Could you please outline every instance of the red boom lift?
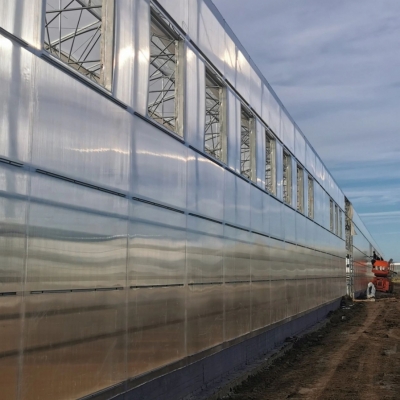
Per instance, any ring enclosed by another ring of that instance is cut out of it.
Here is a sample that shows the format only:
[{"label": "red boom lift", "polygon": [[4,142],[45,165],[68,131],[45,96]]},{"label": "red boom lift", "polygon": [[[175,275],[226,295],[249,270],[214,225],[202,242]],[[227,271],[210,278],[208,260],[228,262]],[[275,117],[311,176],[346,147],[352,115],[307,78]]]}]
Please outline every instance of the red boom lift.
[{"label": "red boom lift", "polygon": [[372,267],[372,272],[375,276],[372,281],[377,291],[393,293],[393,287],[392,278],[395,274],[392,259],[388,261],[379,260],[375,260]]}]

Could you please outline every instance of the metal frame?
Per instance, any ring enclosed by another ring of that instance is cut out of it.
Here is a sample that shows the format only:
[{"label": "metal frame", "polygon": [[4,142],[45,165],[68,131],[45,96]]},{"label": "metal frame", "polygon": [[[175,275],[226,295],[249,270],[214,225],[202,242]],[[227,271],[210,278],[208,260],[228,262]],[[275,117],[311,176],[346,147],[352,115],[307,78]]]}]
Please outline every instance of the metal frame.
[{"label": "metal frame", "polygon": [[283,201],[291,206],[292,202],[292,174],[291,155],[285,150],[283,150],[283,166],[282,164],[283,170]]},{"label": "metal frame", "polygon": [[275,195],[276,193],[276,140],[267,128],[265,134],[265,161],[266,159],[265,168],[265,189],[269,192]]},{"label": "metal frame", "polygon": [[112,82],[113,47],[114,35],[114,0],[46,0],[45,4],[44,33],[44,49],[55,57],[59,59],[91,80],[111,90]]},{"label": "metal frame", "polygon": [[297,210],[302,213],[304,212],[304,170],[298,163],[297,165]]},{"label": "metal frame", "polygon": [[182,112],[183,108],[183,98],[180,68],[182,63],[180,61],[180,54],[183,53],[183,43],[176,30],[164,15],[154,8],[152,8],[150,30],[150,63],[148,101],[148,116],[156,121],[168,129],[182,136],[183,136]]},{"label": "metal frame", "polygon": [[226,140],[225,117],[225,86],[222,84],[220,78],[208,68],[206,68],[205,85],[205,122],[204,145],[204,151],[211,156],[221,161],[226,162]]},{"label": "metal frame", "polygon": [[251,180],[253,179],[254,173],[255,154],[254,149],[255,144],[254,137],[254,119],[252,114],[242,105],[241,108],[241,124],[240,147],[240,173],[247,178]]}]

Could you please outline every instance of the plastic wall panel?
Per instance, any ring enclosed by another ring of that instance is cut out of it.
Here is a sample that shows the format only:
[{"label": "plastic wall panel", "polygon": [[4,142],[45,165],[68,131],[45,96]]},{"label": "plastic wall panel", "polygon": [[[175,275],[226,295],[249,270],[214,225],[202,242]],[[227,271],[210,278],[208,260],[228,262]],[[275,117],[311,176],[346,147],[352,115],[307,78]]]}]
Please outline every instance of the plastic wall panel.
[{"label": "plastic wall panel", "polygon": [[42,4],[41,0],[8,0],[0,2],[0,27],[12,34],[25,41],[37,49],[41,48],[41,38]]},{"label": "plastic wall panel", "polygon": [[249,227],[251,218],[250,207],[251,207],[250,196],[250,190],[251,186],[245,181],[237,177],[228,171],[225,171],[225,220],[230,223],[245,227]]},{"label": "plastic wall panel", "polygon": [[278,138],[282,140],[281,123],[281,108],[274,96],[265,85],[264,88],[263,102],[266,101],[266,115],[263,115],[263,117],[269,126],[273,131]]},{"label": "plastic wall panel", "polygon": [[276,195],[278,199],[282,200],[283,198],[283,148],[281,144],[282,143],[276,142]]},{"label": "plastic wall panel", "polygon": [[185,279],[186,225],[186,219],[185,215],[138,202],[134,202],[130,208],[129,240],[128,281],[131,286],[168,285],[172,285],[183,284]]},{"label": "plastic wall panel", "polygon": [[[31,123],[32,104],[31,97],[31,83],[33,79],[34,63],[34,56],[5,37],[0,35],[0,76],[0,146],[0,155],[13,160],[25,162],[30,161]],[[1,13],[1,8],[8,7],[8,2],[2,2],[0,5],[0,18],[4,17],[4,9]]]},{"label": "plastic wall panel", "polygon": [[250,64],[241,50],[237,48],[236,81],[236,89],[245,100],[250,104],[250,93],[251,81],[250,83],[251,68]]},{"label": "plastic wall panel", "polygon": [[316,178],[316,174],[315,163],[316,157],[314,152],[310,145],[307,142],[306,145],[306,167],[311,175],[315,178]]},{"label": "plastic wall panel", "polygon": [[228,163],[229,167],[235,171],[240,174],[240,129],[241,107],[241,103],[233,93],[231,90],[227,89],[227,116],[228,120],[227,143],[228,150],[227,148]]},{"label": "plastic wall panel", "polygon": [[260,77],[258,75],[253,68],[251,68],[250,73],[250,104],[253,109],[260,115],[261,115],[262,109],[261,105],[262,103],[262,86]]},{"label": "plastic wall panel", "polygon": [[225,42],[225,32],[224,28],[206,4],[203,1],[200,6],[200,12],[198,15],[199,20],[198,24],[199,40],[197,44],[207,57],[222,74],[224,70],[225,48],[224,50]]},{"label": "plastic wall panel", "polygon": [[132,145],[132,161],[131,165],[132,187],[132,191],[135,196],[151,199],[157,202],[160,201],[174,207],[185,208],[186,204],[187,148],[181,145],[180,143],[159,130],[136,117],[135,122],[136,127]]},{"label": "plastic wall panel", "polygon": [[274,237],[283,239],[284,237],[283,213],[283,209],[285,206],[281,203],[272,197],[267,197],[266,211],[268,216],[269,228],[268,234]]},{"label": "plastic wall panel", "polygon": [[315,159],[315,175],[317,180],[322,187],[324,187],[324,185],[322,177],[322,170],[323,166],[318,156],[316,156]]},{"label": "plastic wall panel", "polygon": [[148,83],[149,77],[150,35],[150,9],[148,0],[119,0],[115,2],[115,21],[119,21],[115,25],[115,60],[113,83],[113,92],[118,99],[131,106],[137,112],[143,115],[147,114]]},{"label": "plastic wall panel", "polygon": [[281,112],[281,122],[282,140],[285,146],[294,154],[295,149],[294,148],[294,135],[295,133],[294,129],[295,129],[293,124],[285,112]]},{"label": "plastic wall panel", "polygon": [[267,195],[251,185],[250,189],[251,207],[251,229],[258,232],[263,232],[264,225],[263,220],[264,209],[263,204],[263,197]]},{"label": "plastic wall panel", "polygon": [[154,287],[134,288],[129,290],[128,323],[128,335],[127,346],[128,376],[133,377],[153,370],[183,358],[188,353],[185,349],[185,339],[186,335],[185,324],[185,310],[186,288],[182,287]]},{"label": "plastic wall panel", "polygon": [[307,242],[306,225],[306,218],[302,215],[298,213],[296,213],[296,243],[297,243],[304,246],[308,246],[310,244]]},{"label": "plastic wall panel", "polygon": [[[223,252],[224,246],[223,229],[223,225],[193,217],[188,215],[188,225],[191,229],[187,233],[186,257],[187,279],[189,285],[208,284],[223,284]],[[209,227],[209,233],[203,231],[205,227]]]},{"label": "plastic wall panel", "polygon": [[[188,1],[184,0],[158,0],[159,4],[164,8],[173,19],[184,31],[188,33],[189,29],[189,9],[191,6]],[[198,3],[197,2],[192,3]]]},{"label": "plastic wall panel", "polygon": [[257,118],[256,120],[256,167],[257,185],[263,189],[265,189],[265,158],[266,154],[265,147],[265,128]]},{"label": "plastic wall panel", "polygon": [[[37,58],[36,91],[37,113],[33,130],[32,162],[44,169],[91,183],[96,183],[120,190],[128,190],[129,181],[128,177],[130,156],[130,131],[134,118],[124,110],[73,78],[43,60]],[[60,102],[60,92],[62,97]]]},{"label": "plastic wall panel", "polygon": [[236,67],[237,51],[236,46],[229,34],[230,30],[227,24],[224,25],[227,30],[225,33],[224,59],[224,71],[225,77],[234,87],[236,84]]},{"label": "plastic wall panel", "polygon": [[126,325],[126,293],[122,290],[78,293],[78,292],[32,295],[25,298],[24,350],[21,379],[19,384],[21,389],[20,399],[31,399],[33,394],[39,399],[64,399],[79,398],[120,382],[127,378],[126,371],[126,349],[125,345]]},{"label": "plastic wall panel", "polygon": [[291,208],[287,206],[283,206],[282,222],[284,226],[284,233],[285,241],[288,241],[294,243],[296,240],[296,212]]},{"label": "plastic wall panel", "polygon": [[306,144],[305,140],[303,136],[298,129],[295,128],[295,141],[294,152],[296,157],[300,163],[304,166],[307,164],[305,164],[306,156]]},{"label": "plastic wall panel", "polygon": [[[11,399],[17,398],[17,387],[18,367],[20,363],[19,348],[21,337],[21,312],[24,270],[25,264],[25,245],[27,201],[25,196],[28,194],[29,178],[25,171],[0,163],[0,293],[18,292],[13,296],[0,296],[0,311],[2,318],[0,330],[0,385],[4,398]],[[6,357],[1,357],[6,353],[10,354]]]},{"label": "plastic wall panel", "polygon": [[122,198],[42,175],[36,174],[31,177],[31,199],[29,216],[28,249],[30,255],[27,262],[26,289],[34,291],[49,290],[115,287],[124,287],[126,277],[126,254],[128,201]]},{"label": "plastic wall panel", "polygon": [[196,51],[188,45],[186,49],[186,83],[185,88],[186,92],[185,101],[186,112],[185,114],[186,130],[185,140],[194,147],[204,152],[205,118],[205,72],[206,72],[204,63],[199,57]]},{"label": "plastic wall panel", "polygon": [[189,149],[187,180],[187,208],[192,212],[201,214],[221,221],[224,217],[224,175],[229,173],[217,164],[202,156],[194,152]]}]

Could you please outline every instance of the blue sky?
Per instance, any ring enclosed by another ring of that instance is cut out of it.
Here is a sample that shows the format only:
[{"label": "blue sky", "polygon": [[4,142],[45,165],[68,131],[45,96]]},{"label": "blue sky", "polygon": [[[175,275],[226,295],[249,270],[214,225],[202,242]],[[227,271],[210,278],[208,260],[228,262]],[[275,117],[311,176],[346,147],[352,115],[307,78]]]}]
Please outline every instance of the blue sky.
[{"label": "blue sky", "polygon": [[322,159],[354,206],[386,257],[400,261],[400,27],[400,0],[299,0],[212,0],[228,23]]}]

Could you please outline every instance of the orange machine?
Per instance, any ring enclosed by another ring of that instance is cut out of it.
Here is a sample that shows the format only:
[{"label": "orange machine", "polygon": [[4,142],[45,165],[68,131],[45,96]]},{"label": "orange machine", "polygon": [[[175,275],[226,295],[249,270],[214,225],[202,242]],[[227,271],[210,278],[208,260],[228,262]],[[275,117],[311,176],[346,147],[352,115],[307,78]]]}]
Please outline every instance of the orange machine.
[{"label": "orange machine", "polygon": [[386,292],[393,292],[393,287],[392,278],[394,274],[394,269],[393,265],[392,260],[389,261],[375,260],[372,267],[372,272],[375,276],[372,281],[377,291]]}]

